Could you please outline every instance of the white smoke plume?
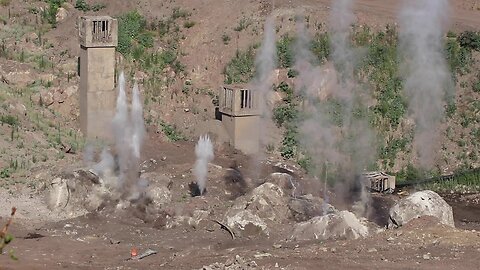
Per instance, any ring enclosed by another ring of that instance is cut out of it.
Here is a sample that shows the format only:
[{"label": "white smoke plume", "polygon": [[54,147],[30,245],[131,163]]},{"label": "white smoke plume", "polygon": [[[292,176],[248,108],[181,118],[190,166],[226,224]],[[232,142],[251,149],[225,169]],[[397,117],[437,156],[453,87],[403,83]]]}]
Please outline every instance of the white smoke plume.
[{"label": "white smoke plume", "polygon": [[267,133],[265,129],[266,125],[266,121],[270,121],[272,114],[272,110],[273,104],[269,103],[272,92],[273,79],[272,75],[276,65],[276,48],[275,25],[274,17],[272,16],[266,19],[264,30],[264,38],[260,50],[255,59],[256,72],[256,76],[252,84],[253,89],[256,91],[258,99],[258,105],[261,116],[261,122],[259,126],[259,145],[261,150],[265,149],[266,143]]},{"label": "white smoke plume", "polygon": [[133,126],[132,139],[132,146],[135,158],[140,159],[140,153],[145,134],[145,127],[143,117],[143,110],[138,85],[137,83],[134,84],[132,96],[133,95],[132,101],[131,120]]},{"label": "white smoke plume", "polygon": [[306,30],[303,20],[300,20],[297,25],[298,36],[295,45],[295,69],[298,73],[295,90],[299,94],[304,93],[306,101],[304,109],[308,117],[305,120],[300,126],[300,132],[301,142],[309,152],[316,164],[322,166],[326,163],[335,163],[340,162],[340,154],[337,148],[337,139],[338,135],[334,126],[330,122],[326,111],[319,105],[320,97],[324,89],[326,79],[326,74],[320,67],[315,67],[312,63],[315,57],[309,49],[310,39]]},{"label": "white smoke plume", "polygon": [[[338,71],[348,76],[352,76],[353,68],[353,63],[355,59],[354,51],[352,49],[350,45],[350,34],[351,26],[355,21],[355,17],[353,13],[353,0],[332,0],[332,10],[330,15],[331,43],[333,51],[332,56],[339,70]],[[348,98],[350,95],[346,94]]]},{"label": "white smoke plume", "polygon": [[121,185],[123,185],[124,175],[128,169],[129,163],[129,158],[130,133],[131,129],[129,123],[130,121],[128,111],[127,99],[125,89],[125,79],[124,74],[122,71],[119,76],[119,83],[117,100],[116,107],[116,113],[113,119],[112,125],[113,129],[116,153],[118,158],[120,173],[120,177]]},{"label": "white smoke plume", "polygon": [[197,160],[196,161],[193,172],[196,178],[196,182],[201,196],[204,193],[206,189],[207,176],[208,172],[208,163],[213,160],[214,156],[213,150],[213,146],[210,139],[208,135],[200,136],[195,148],[195,152]]},{"label": "white smoke plume", "polygon": [[260,175],[260,164],[265,158],[265,149],[269,142],[268,126],[271,122],[273,106],[270,101],[273,93],[272,88],[274,81],[273,77],[277,62],[275,27],[275,18],[271,16],[266,19],[264,29],[264,36],[260,50],[256,57],[255,61],[256,73],[255,77],[251,83],[252,90],[255,90],[254,102],[258,107],[260,116],[258,126],[255,130],[252,130],[258,138],[258,142],[259,150],[257,154],[253,156],[252,162],[254,168],[252,172],[253,176],[253,179],[257,180]]},{"label": "white smoke plume", "polygon": [[[300,140],[317,168],[316,173],[322,181],[327,181],[327,168],[333,172],[334,177],[343,179],[343,191],[355,181],[355,176],[365,169],[366,165],[375,159],[374,133],[365,118],[354,116],[355,109],[364,104],[363,100],[370,98],[368,91],[361,91],[354,74],[354,65],[361,55],[361,51],[353,49],[350,39],[351,26],[356,21],[352,9],[353,1],[349,0],[334,0],[332,4],[332,12],[330,20],[332,56],[333,64],[327,63],[318,68],[312,59],[317,59],[310,51],[310,40],[303,20],[298,21],[298,36],[295,46],[295,68],[299,74],[296,80],[296,92],[304,95],[306,99],[303,108],[306,118],[300,126]],[[362,192],[359,197],[361,208],[366,210],[370,200],[368,195]],[[333,121],[329,107],[334,104],[339,104],[336,113],[340,119]],[[360,215],[366,214],[364,210]]]},{"label": "white smoke plume", "polygon": [[[353,12],[354,0],[333,0],[330,21],[332,34],[331,45],[333,50],[332,57],[339,78],[338,82],[338,86],[333,93],[334,97],[342,104],[342,140],[340,144],[340,150],[343,160],[340,166],[341,172],[340,176],[346,180],[347,186],[351,186],[356,177],[371,163],[375,160],[376,155],[375,138],[376,136],[374,130],[370,125],[366,117],[362,117],[354,116],[354,111],[366,109],[363,104],[368,104],[368,101],[372,99],[370,90],[364,91],[359,86],[359,81],[355,78],[354,67],[363,54],[361,50],[353,48],[351,42],[351,38],[352,26],[355,22],[355,16]],[[356,214],[359,216],[367,216],[369,207],[371,200],[370,195],[365,189],[364,183],[362,181],[358,201],[354,203],[357,209]]]},{"label": "white smoke plume", "polygon": [[140,156],[145,134],[145,127],[143,115],[143,108],[137,83],[134,85],[133,90],[132,104],[130,112],[125,89],[125,79],[123,71],[119,76],[119,84],[115,115],[112,121],[112,127],[114,143],[114,154],[105,148],[102,153],[100,162],[93,166],[92,170],[104,179],[105,185],[115,190],[115,197],[119,197],[124,200],[131,201],[140,199],[141,195],[147,186],[144,180],[139,179],[139,172]]},{"label": "white smoke plume", "polygon": [[409,102],[409,113],[415,122],[416,128],[413,143],[418,155],[419,165],[424,168],[431,169],[435,161],[439,139],[439,126],[444,115],[444,101],[446,90],[451,84],[450,77],[443,51],[443,36],[446,31],[449,8],[449,0],[410,0],[405,2],[400,15],[400,27],[399,31],[400,45],[400,53],[404,58],[403,68],[406,72],[405,84],[404,88]]},{"label": "white smoke plume", "polygon": [[272,104],[268,104],[269,98],[272,92],[272,86],[273,82],[272,78],[273,72],[276,66],[276,53],[275,22],[273,17],[268,17],[265,23],[264,32],[264,37],[260,51],[255,60],[256,72],[256,77],[253,83],[254,88],[259,92],[260,100],[259,105],[262,115],[266,119],[270,119],[272,108]]}]

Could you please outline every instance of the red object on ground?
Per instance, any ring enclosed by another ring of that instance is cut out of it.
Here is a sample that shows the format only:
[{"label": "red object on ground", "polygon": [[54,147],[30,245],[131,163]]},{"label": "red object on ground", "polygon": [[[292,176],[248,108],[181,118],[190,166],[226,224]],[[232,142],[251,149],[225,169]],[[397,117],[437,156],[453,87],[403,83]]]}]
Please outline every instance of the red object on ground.
[{"label": "red object on ground", "polygon": [[131,249],[131,257],[134,257],[138,255],[137,249],[134,247]]}]

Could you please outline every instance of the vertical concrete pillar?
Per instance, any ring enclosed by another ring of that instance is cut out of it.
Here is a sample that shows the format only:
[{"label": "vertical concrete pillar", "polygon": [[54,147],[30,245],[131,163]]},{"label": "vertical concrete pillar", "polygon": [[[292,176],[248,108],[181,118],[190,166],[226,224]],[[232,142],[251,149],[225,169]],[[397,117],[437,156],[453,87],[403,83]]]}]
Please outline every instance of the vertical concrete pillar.
[{"label": "vertical concrete pillar", "polygon": [[116,19],[106,16],[84,16],[79,18],[78,24],[79,28],[79,40],[81,49],[80,56],[80,85],[79,89],[80,117],[80,124],[82,133],[89,139],[108,139],[111,137],[110,132],[111,123],[115,110],[115,103],[116,99],[115,90],[115,51],[118,41],[118,28]]}]

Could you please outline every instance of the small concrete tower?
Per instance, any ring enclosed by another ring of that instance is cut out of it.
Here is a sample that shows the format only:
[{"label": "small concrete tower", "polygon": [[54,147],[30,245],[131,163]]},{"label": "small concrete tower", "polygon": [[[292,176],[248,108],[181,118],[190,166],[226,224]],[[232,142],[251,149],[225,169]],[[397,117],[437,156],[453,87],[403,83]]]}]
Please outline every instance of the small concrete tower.
[{"label": "small concrete tower", "polygon": [[230,143],[234,148],[239,150],[246,154],[256,154],[259,150],[259,121],[258,98],[255,94],[255,91],[247,89],[241,86],[224,86],[220,88],[219,101],[219,110],[221,114],[222,122],[230,138]]},{"label": "small concrete tower", "polygon": [[81,46],[79,73],[80,71],[80,124],[82,133],[88,138],[92,139],[99,138],[110,138],[109,132],[112,118],[115,112],[116,95],[115,94],[115,51],[118,41],[118,29],[117,20],[107,16],[84,16],[79,18],[78,23],[80,48]]}]

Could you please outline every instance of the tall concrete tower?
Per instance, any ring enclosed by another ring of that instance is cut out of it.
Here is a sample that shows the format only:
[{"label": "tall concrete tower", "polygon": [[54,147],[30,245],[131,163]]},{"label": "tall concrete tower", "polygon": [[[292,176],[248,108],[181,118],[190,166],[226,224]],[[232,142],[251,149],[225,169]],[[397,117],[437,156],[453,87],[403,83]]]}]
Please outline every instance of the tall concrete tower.
[{"label": "tall concrete tower", "polygon": [[221,114],[222,122],[230,138],[230,144],[235,148],[247,154],[256,154],[259,150],[259,126],[260,122],[258,104],[258,98],[255,92],[238,85],[237,86],[221,87],[219,97],[219,110]]},{"label": "tall concrete tower", "polygon": [[84,16],[79,18],[78,24],[79,32],[79,40],[81,49],[80,58],[80,120],[81,130],[85,137],[92,139],[98,138],[107,139],[111,137],[110,132],[111,121],[115,112],[115,51],[118,41],[118,29],[117,20],[107,16]]}]

